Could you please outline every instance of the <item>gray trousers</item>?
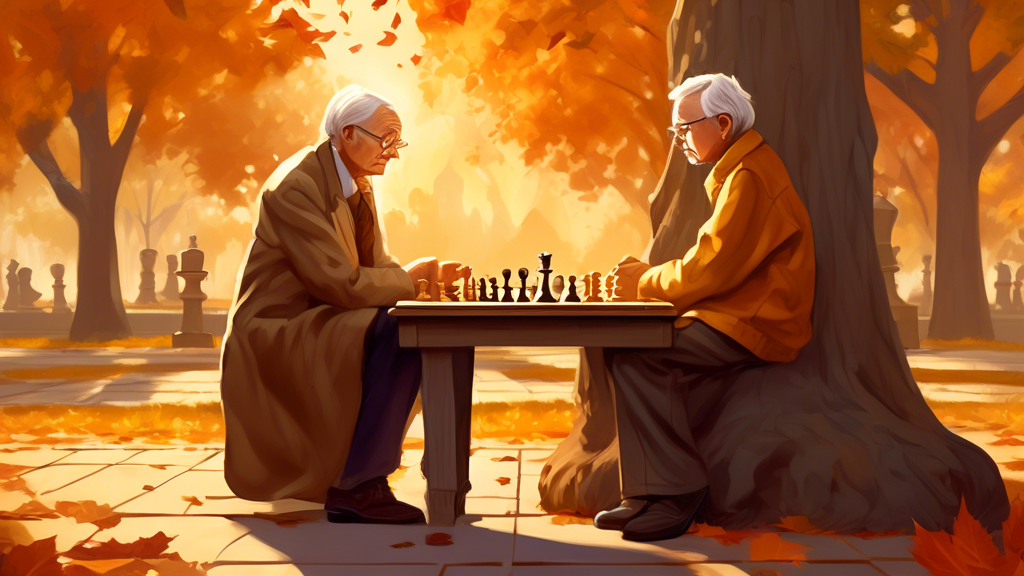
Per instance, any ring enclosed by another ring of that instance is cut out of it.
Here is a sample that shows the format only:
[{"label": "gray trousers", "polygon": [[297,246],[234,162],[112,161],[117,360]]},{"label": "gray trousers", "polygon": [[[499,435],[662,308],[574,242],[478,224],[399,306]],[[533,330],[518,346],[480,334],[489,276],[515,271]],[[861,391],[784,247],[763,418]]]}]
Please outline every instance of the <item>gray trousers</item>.
[{"label": "gray trousers", "polygon": [[700,406],[688,406],[689,389],[692,382],[712,374],[766,363],[734,340],[696,320],[690,325],[674,331],[673,346],[662,349],[605,349],[605,358],[614,392],[614,402],[619,446],[620,482],[623,498],[650,495],[678,495],[696,491],[708,485],[707,473],[691,433],[688,410],[700,413]]}]

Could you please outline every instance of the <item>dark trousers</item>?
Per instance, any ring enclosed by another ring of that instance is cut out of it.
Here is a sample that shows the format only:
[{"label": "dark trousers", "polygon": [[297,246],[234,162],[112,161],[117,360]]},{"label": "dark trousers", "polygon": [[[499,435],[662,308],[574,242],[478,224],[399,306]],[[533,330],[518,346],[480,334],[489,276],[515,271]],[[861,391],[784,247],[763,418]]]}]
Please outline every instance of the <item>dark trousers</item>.
[{"label": "dark trousers", "polygon": [[422,367],[420,351],[414,348],[403,349],[399,345],[397,319],[387,314],[387,308],[380,308],[373,324],[368,331],[364,353],[362,400],[349,455],[342,475],[335,483],[335,488],[350,489],[367,480],[392,474],[400,466],[405,427],[420,388]]}]

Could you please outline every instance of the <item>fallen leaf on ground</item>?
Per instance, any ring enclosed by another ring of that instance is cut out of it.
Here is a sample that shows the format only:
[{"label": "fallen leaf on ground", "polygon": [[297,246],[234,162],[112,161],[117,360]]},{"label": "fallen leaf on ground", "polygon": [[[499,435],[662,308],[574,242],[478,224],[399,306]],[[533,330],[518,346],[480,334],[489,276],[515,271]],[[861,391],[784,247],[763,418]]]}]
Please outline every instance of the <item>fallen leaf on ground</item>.
[{"label": "fallen leaf on ground", "polygon": [[511,482],[510,478],[506,477],[500,477],[495,480],[499,483],[499,484],[503,486],[507,485]]},{"label": "fallen leaf on ground", "polygon": [[0,449],[0,452],[7,453],[13,453],[21,451],[28,451],[39,450],[39,447],[21,447],[17,448],[8,448]]},{"label": "fallen leaf on ground", "polygon": [[398,549],[412,547],[416,546],[411,542],[401,542],[394,544],[390,545],[390,547]]},{"label": "fallen leaf on ground", "polygon": [[1019,494],[1016,499],[1012,502],[1009,517],[1002,525],[1003,529],[1004,547],[1008,555],[1014,555],[1020,557],[1024,552],[1024,499]]},{"label": "fallen leaf on ground", "polygon": [[723,545],[738,545],[744,540],[755,536],[759,533],[753,531],[745,530],[728,531],[719,526],[714,526],[703,524],[695,524],[696,530],[693,535],[707,538],[711,538]]},{"label": "fallen leaf on ground", "polygon": [[206,500],[222,500],[237,499],[237,497],[232,495],[233,496],[221,495],[205,495]]},{"label": "fallen leaf on ground", "polygon": [[431,533],[426,535],[425,540],[426,545],[431,546],[443,546],[452,545],[453,543],[450,535],[446,533]]},{"label": "fallen leaf on ground", "polygon": [[492,458],[491,460],[495,462],[516,462],[519,460],[515,457],[506,455],[500,458]]},{"label": "fallen leaf on ground", "polygon": [[166,470],[168,466],[164,465],[149,464],[150,467],[161,470]]},{"label": "fallen leaf on ground", "polygon": [[0,576],[62,576],[62,567],[57,558],[56,549],[56,535],[43,540],[39,540],[28,545],[15,545],[10,552],[0,557]]},{"label": "fallen leaf on ground", "polygon": [[16,491],[21,492],[29,496],[35,496],[35,492],[29,489],[25,481],[22,477],[17,477],[15,478],[0,480],[0,491],[7,492],[14,492]]},{"label": "fallen leaf on ground", "polygon": [[168,537],[162,531],[153,536],[141,538],[133,542],[120,543],[115,538],[105,542],[89,542],[79,543],[70,550],[59,555],[74,560],[99,560],[133,558],[142,559],[152,559],[177,556],[165,554],[166,549],[174,537]]},{"label": "fallen leaf on ground", "polygon": [[33,500],[23,504],[13,511],[0,511],[0,520],[25,520],[48,519],[55,519],[60,517],[54,510],[37,501]]},{"label": "fallen leaf on ground", "polygon": [[55,505],[56,512],[65,517],[74,518],[77,523],[91,523],[102,529],[112,528],[120,523],[121,515],[113,512],[112,508],[107,504],[100,505],[90,500],[78,502],[59,501]]},{"label": "fallen leaf on ground", "polygon": [[[1020,555],[1003,556],[999,551],[989,534],[975,518],[968,511],[963,498],[960,511],[953,525],[953,535],[943,531],[929,532],[915,522],[916,534],[912,537],[913,545],[910,550],[916,561],[935,576],[985,575],[998,576],[1011,576],[1021,563]],[[1011,513],[1011,518],[1018,522],[1020,512],[1015,519]],[[1016,533],[1014,526],[1010,533]]]},{"label": "fallen leaf on ground", "polygon": [[198,448],[193,446],[189,446],[182,449],[185,451],[194,451],[198,450]]},{"label": "fallen leaf on ground", "polygon": [[303,516],[290,515],[286,513],[278,514],[256,512],[252,515],[256,518],[271,521],[282,527],[294,527],[301,523],[316,522],[315,519]]},{"label": "fallen leaf on ground", "polygon": [[517,438],[516,438],[514,438],[509,441],[508,442],[509,445],[521,445],[526,443],[521,439]]},{"label": "fallen leaf on ground", "polygon": [[0,479],[4,480],[13,478],[31,469],[29,466],[25,466],[6,464],[0,463]]},{"label": "fallen leaf on ground", "polygon": [[551,523],[560,526],[573,525],[593,525],[593,519],[586,517],[570,514],[558,514],[551,517]]},{"label": "fallen leaf on ground", "polygon": [[141,488],[145,491],[150,491],[155,490],[155,487],[151,485],[145,485]]},{"label": "fallen leaf on ground", "polygon": [[193,505],[198,506],[202,506],[203,502],[198,499],[197,497],[193,496],[183,496],[180,498],[184,501],[188,502]]},{"label": "fallen leaf on ground", "polygon": [[835,531],[825,531],[813,525],[806,516],[789,516],[781,518],[779,524],[772,525],[789,532],[805,534],[833,534]]},{"label": "fallen leaf on ground", "polygon": [[750,561],[788,561],[797,562],[806,560],[806,554],[803,552],[811,547],[786,541],[781,538],[779,534],[771,533],[765,533],[757,536],[750,541]]}]

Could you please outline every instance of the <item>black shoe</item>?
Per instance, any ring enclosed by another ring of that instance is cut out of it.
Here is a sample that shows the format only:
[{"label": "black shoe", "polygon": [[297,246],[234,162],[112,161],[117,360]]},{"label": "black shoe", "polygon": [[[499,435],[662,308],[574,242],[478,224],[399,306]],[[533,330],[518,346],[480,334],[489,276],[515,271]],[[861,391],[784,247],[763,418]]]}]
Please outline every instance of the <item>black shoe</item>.
[{"label": "black shoe", "polygon": [[600,512],[594,517],[594,526],[600,529],[609,530],[622,530],[627,523],[647,510],[653,502],[648,497],[636,498],[627,498],[622,500],[620,505],[613,509]]},{"label": "black shoe", "polygon": [[703,508],[705,503],[708,489],[705,487],[695,492],[677,496],[664,497],[654,502],[641,514],[627,523],[623,529],[623,539],[643,542],[669,539],[678,537],[686,533]]},{"label": "black shoe", "polygon": [[325,505],[328,521],[335,523],[363,523],[402,524],[425,523],[424,513],[414,506],[398,501],[392,493],[385,476],[365,481],[351,490],[343,490],[333,487],[329,488]]}]

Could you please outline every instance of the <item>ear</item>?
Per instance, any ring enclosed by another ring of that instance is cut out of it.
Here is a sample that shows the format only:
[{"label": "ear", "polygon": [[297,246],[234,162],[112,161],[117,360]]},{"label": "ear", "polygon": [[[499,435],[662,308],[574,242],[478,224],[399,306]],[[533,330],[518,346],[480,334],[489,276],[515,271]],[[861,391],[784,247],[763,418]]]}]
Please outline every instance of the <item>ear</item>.
[{"label": "ear", "polygon": [[725,113],[718,115],[718,121],[721,135],[723,140],[728,139],[731,133],[731,130],[733,126],[733,121],[730,114]]},{"label": "ear", "polygon": [[346,142],[352,142],[354,138],[354,133],[355,129],[351,126],[347,126],[343,128],[341,135],[342,139]]}]

